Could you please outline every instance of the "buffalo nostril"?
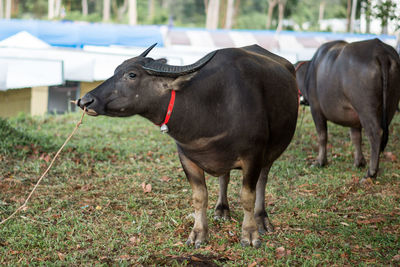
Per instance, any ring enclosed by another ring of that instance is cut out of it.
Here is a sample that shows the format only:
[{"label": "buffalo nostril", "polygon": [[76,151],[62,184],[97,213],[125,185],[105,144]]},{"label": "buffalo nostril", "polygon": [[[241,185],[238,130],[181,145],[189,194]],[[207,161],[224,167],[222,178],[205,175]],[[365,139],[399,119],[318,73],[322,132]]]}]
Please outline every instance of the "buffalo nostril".
[{"label": "buffalo nostril", "polygon": [[93,98],[89,96],[85,95],[83,98],[78,100],[78,105],[82,108],[86,106],[87,107],[92,103],[94,102],[94,98]]}]

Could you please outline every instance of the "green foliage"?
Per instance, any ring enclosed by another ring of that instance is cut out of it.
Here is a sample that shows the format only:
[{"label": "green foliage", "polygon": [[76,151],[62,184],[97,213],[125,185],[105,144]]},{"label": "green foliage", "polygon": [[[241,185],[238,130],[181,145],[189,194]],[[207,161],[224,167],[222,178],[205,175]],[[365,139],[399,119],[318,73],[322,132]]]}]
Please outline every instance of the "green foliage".
[{"label": "green foliage", "polygon": [[19,7],[19,12],[16,17],[30,18],[37,19],[42,19],[47,17],[48,1],[46,0],[28,0],[24,1],[18,1]]},{"label": "green foliage", "polygon": [[256,12],[255,12],[247,14],[243,14],[237,18],[235,26],[235,28],[242,29],[265,29],[265,27],[267,19],[267,15],[262,13]]},{"label": "green foliage", "polygon": [[[174,26],[183,27],[204,27],[206,19],[205,0],[154,0],[154,14],[149,14],[149,0],[137,0],[138,24],[155,24],[160,25],[173,23]],[[268,0],[242,0],[238,6],[236,14],[233,23],[233,28],[244,29],[265,29],[269,2]],[[300,25],[308,21],[309,25],[308,30],[319,30],[318,22],[319,6],[322,0],[286,0],[284,15],[285,19],[292,20]],[[97,0],[88,0],[88,16],[81,15],[82,11],[82,0],[63,0],[62,3],[66,15],[64,19],[81,21],[98,22],[102,21],[103,1]],[[360,16],[362,6],[367,6],[366,13],[381,20],[384,27],[389,19],[393,21],[397,19],[395,12],[397,4],[395,0],[390,0],[378,1],[374,9],[372,9],[370,0],[359,0],[357,6],[356,18]],[[47,0],[27,0],[18,2],[17,12],[13,16],[19,18],[24,18],[47,19]],[[339,18],[346,18],[347,14],[347,0],[325,0],[326,4],[324,14],[324,19]],[[113,0],[111,6],[111,22],[118,23],[128,23],[127,0]],[[224,18],[226,11],[226,0],[220,0],[220,20],[219,27],[224,27]],[[276,6],[273,12],[272,24],[271,29],[276,28],[278,21],[278,7]],[[292,29],[288,25],[286,29]],[[372,14],[372,10],[377,10],[373,13]]]},{"label": "green foliage", "polygon": [[[374,8],[375,12],[372,12],[372,16],[381,20],[381,26],[383,27],[387,26],[387,25],[389,21],[398,20],[398,18],[396,14],[396,10],[398,5],[395,0],[384,0],[377,2],[374,6]],[[399,25],[400,27],[400,23],[396,23]]]},{"label": "green foliage", "polygon": [[37,127],[37,122],[30,117],[22,114],[15,119],[19,125],[15,127],[10,124],[6,119],[0,118],[0,154],[10,156],[18,156],[23,157],[29,154],[36,153],[40,151],[50,151],[54,149],[54,145],[49,138],[40,135],[32,134],[26,131],[25,127],[30,127],[28,128],[33,129]]}]

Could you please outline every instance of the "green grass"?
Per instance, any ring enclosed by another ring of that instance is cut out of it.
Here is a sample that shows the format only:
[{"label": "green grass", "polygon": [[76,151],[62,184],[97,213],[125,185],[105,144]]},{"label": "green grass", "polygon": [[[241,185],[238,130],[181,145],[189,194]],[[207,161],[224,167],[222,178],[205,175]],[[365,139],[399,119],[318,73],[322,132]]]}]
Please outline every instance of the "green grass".
[{"label": "green grass", "polygon": [[[207,175],[209,195],[209,220],[210,238],[208,244],[197,250],[184,244],[193,224],[190,187],[181,168],[173,140],[159,132],[159,128],[140,117],[125,118],[85,117],[82,124],[30,201],[27,208],[5,224],[0,226],[0,264],[7,265],[158,265],[176,266],[202,264],[232,266],[245,266],[255,263],[260,266],[281,265],[302,265],[306,266],[327,265],[397,265],[400,252],[400,114],[396,115],[391,125],[390,138],[386,151],[394,153],[381,156],[381,170],[376,184],[361,186],[357,181],[364,176],[366,170],[353,167],[353,149],[346,129],[329,123],[328,167],[321,168],[311,166],[317,154],[316,132],[307,108],[302,122],[300,113],[297,132],[289,148],[274,164],[270,174],[267,190],[268,211],[277,231],[263,236],[263,244],[260,249],[242,248],[239,243],[242,215],[239,196],[241,181],[240,171],[233,171],[228,193],[233,220],[220,222],[213,219],[213,208],[217,200],[218,179]],[[80,118],[80,113],[61,116],[31,117],[22,115],[8,120],[0,119],[0,219],[4,219],[20,206],[53,156]],[[152,190],[148,193],[143,192],[142,183],[151,184]],[[368,142],[364,137],[364,155],[369,159]]]}]

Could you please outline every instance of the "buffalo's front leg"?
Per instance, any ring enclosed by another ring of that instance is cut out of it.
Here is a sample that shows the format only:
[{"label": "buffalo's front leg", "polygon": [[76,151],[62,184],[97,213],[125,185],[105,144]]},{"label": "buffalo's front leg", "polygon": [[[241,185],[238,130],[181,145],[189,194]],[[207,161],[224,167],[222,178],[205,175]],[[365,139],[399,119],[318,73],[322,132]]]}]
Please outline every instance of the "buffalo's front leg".
[{"label": "buffalo's front leg", "polygon": [[271,164],[269,166],[262,169],[256,188],[256,192],[255,213],[254,211],[255,220],[257,224],[259,233],[263,234],[267,232],[273,232],[274,228],[269,219],[268,216],[265,206],[265,190],[268,178],[268,174],[270,169]]},{"label": "buffalo's front leg", "polygon": [[230,213],[227,195],[228,186],[230,178],[230,174],[228,171],[228,173],[219,177],[219,194],[217,204],[216,203],[214,218],[217,219],[222,219],[220,218],[226,219],[230,219]]},{"label": "buffalo's front leg", "polygon": [[194,244],[195,248],[199,248],[207,239],[208,233],[208,226],[206,214],[206,211],[208,203],[208,195],[205,180],[204,171],[182,153],[179,153],[180,160],[188,180],[192,188],[193,204],[195,211],[195,221],[194,226],[186,242],[187,245]]},{"label": "buffalo's front leg", "polygon": [[245,165],[251,165],[249,166],[243,166],[243,183],[241,193],[241,198],[244,214],[243,222],[242,227],[242,233],[241,242],[242,246],[252,245],[257,248],[260,247],[261,243],[258,231],[258,229],[254,214],[254,209],[256,197],[256,187],[261,168],[254,166],[250,163]]},{"label": "buffalo's front leg", "polygon": [[351,128],[350,130],[350,134],[352,142],[355,148],[354,163],[355,166],[358,167],[363,167],[366,165],[366,161],[363,155],[362,150],[362,143],[361,128]]}]

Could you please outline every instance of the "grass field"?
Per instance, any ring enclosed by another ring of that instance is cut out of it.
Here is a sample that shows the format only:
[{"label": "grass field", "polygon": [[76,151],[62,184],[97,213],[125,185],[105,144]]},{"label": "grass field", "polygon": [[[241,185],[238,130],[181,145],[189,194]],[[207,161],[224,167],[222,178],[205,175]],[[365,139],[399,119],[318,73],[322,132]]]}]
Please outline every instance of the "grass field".
[{"label": "grass field", "polygon": [[[210,197],[208,214],[210,235],[208,244],[197,250],[184,244],[193,224],[190,188],[179,163],[174,142],[169,136],[160,133],[158,127],[139,117],[124,119],[86,116],[82,124],[32,198],[27,207],[13,219],[0,226],[0,265],[104,265],[207,266],[334,265],[338,266],[349,265],[400,265],[400,113],[396,116],[390,127],[390,138],[385,154],[381,156],[381,168],[377,182],[361,186],[358,182],[367,170],[353,167],[352,147],[347,129],[329,123],[328,167],[322,168],[311,166],[317,153],[316,134],[309,111],[305,109],[303,120],[300,112],[297,132],[289,148],[274,164],[270,174],[267,189],[268,211],[277,231],[263,236],[263,244],[260,249],[242,248],[239,243],[242,215],[239,194],[242,174],[234,170],[229,189],[232,221],[214,221],[213,210],[217,198],[218,179],[207,175],[207,183]],[[57,150],[74,127],[80,117],[78,113],[61,116],[31,117],[22,115],[8,120],[0,119],[0,220],[5,218],[21,205]],[[368,143],[364,137],[365,157],[369,159]]]}]

